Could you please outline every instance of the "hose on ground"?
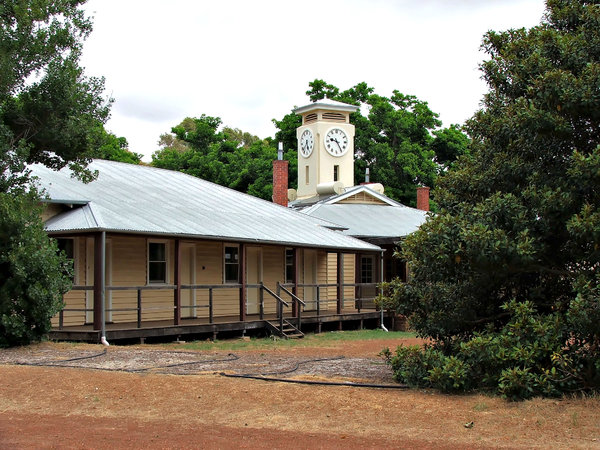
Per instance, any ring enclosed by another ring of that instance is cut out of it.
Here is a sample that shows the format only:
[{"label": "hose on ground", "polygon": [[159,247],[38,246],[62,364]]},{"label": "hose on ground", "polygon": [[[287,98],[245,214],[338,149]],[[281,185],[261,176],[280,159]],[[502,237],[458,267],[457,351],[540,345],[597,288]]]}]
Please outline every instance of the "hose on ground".
[{"label": "hose on ground", "polygon": [[408,385],[398,384],[379,384],[375,383],[345,382],[310,380],[302,380],[286,378],[272,377],[267,375],[281,375],[291,373],[297,371],[301,365],[315,362],[330,361],[344,359],[344,356],[336,356],[338,357],[313,359],[298,362],[294,368],[288,370],[273,372],[267,372],[259,374],[254,374],[250,373],[246,374],[229,374],[224,372],[220,372],[221,376],[232,378],[238,378],[253,379],[267,381],[290,383],[310,385],[335,386],[342,386],[363,387],[389,389],[407,389]]},{"label": "hose on ground", "polygon": [[302,380],[285,378],[271,377],[264,377],[259,375],[239,374],[229,374],[222,372],[219,374],[224,377],[235,378],[255,379],[257,380],[279,382],[299,384],[312,385],[335,386],[341,386],[364,387],[372,388],[393,389],[408,389],[408,385],[399,384],[395,385],[387,384],[361,383],[357,382],[340,382],[330,381],[308,380]]},{"label": "hose on ground", "polygon": [[[134,369],[111,368],[95,367],[85,367],[70,365],[65,363],[89,359],[96,358],[107,354],[107,348],[101,353],[67,359],[36,362],[15,362],[14,365],[45,367],[78,368],[91,370],[118,371],[132,373],[138,373],[152,370],[172,368],[180,366],[197,365],[207,363],[214,363],[232,361],[239,359],[239,356],[232,353],[229,353],[227,358],[223,358],[207,360],[194,361],[190,361],[182,363],[177,363],[161,366],[157,366]],[[176,352],[179,353],[196,354],[193,352]]]}]

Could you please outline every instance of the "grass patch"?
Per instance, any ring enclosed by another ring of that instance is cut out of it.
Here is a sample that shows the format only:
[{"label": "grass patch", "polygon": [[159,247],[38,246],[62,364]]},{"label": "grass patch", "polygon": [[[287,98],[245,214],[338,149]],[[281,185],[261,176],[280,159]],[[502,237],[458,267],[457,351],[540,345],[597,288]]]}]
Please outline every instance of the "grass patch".
[{"label": "grass patch", "polygon": [[478,412],[485,411],[489,409],[489,406],[484,402],[478,402],[473,406],[473,410]]},{"label": "grass patch", "polygon": [[170,348],[174,346],[180,349],[182,348],[192,350],[223,350],[227,351],[244,350],[268,350],[292,348],[315,347],[325,347],[347,341],[368,340],[399,339],[414,338],[416,334],[409,332],[387,332],[379,330],[366,330],[326,332],[318,334],[308,334],[301,339],[259,338],[253,338],[246,340],[240,339],[236,339],[209,341],[195,341],[183,344],[165,344],[163,345]]}]

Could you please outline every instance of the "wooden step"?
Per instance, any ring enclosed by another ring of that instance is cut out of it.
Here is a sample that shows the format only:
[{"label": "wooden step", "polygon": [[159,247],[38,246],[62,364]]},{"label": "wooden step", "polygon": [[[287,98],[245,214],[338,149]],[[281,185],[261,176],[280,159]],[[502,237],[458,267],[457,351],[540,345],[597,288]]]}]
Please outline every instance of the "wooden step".
[{"label": "wooden step", "polygon": [[274,333],[286,339],[298,339],[304,337],[304,334],[288,321],[284,319],[282,328],[280,328],[280,323],[278,322],[266,321],[268,328]]}]

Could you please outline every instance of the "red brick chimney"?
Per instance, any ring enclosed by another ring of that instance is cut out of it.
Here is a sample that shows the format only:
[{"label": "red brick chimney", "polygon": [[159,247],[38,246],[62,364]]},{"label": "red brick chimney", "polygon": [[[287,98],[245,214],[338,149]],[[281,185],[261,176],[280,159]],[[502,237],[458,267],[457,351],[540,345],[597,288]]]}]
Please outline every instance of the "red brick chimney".
[{"label": "red brick chimney", "polygon": [[273,202],[286,207],[288,206],[288,171],[289,161],[283,160],[283,152],[282,143],[279,143],[278,158],[277,160],[273,161],[273,193],[272,200]]},{"label": "red brick chimney", "polygon": [[429,196],[430,188],[425,186],[421,187],[417,187],[417,209],[419,209],[425,211],[429,211]]}]

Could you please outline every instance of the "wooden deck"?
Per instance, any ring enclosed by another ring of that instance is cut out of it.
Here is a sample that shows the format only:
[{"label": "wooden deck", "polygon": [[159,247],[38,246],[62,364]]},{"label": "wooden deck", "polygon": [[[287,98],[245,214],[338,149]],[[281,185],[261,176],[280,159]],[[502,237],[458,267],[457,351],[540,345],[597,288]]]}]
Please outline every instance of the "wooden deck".
[{"label": "wooden deck", "polygon": [[[273,321],[278,320],[276,315],[265,315],[263,320],[257,315],[247,315],[246,321],[240,321],[238,317],[215,317],[211,324],[208,318],[188,318],[182,319],[180,325],[173,325],[173,321],[144,321],[138,329],[137,322],[125,323],[106,323],[106,337],[109,342],[129,340],[162,339],[175,339],[188,337],[216,339],[219,333],[239,333],[240,336],[250,332],[254,334],[267,333],[266,321]],[[353,309],[342,310],[342,314],[337,314],[327,311],[318,315],[311,311],[303,312],[301,319],[301,330],[313,330],[319,332],[324,327],[331,329],[364,328],[362,327],[374,328],[380,326],[381,311],[372,310],[359,312]],[[96,343],[100,341],[100,330],[93,330],[93,324],[80,326],[66,326],[61,329],[56,328],[51,330],[49,334],[50,339],[87,342]],[[286,319],[295,324],[297,319],[285,314]],[[384,319],[389,318],[388,314],[384,312]]]}]

